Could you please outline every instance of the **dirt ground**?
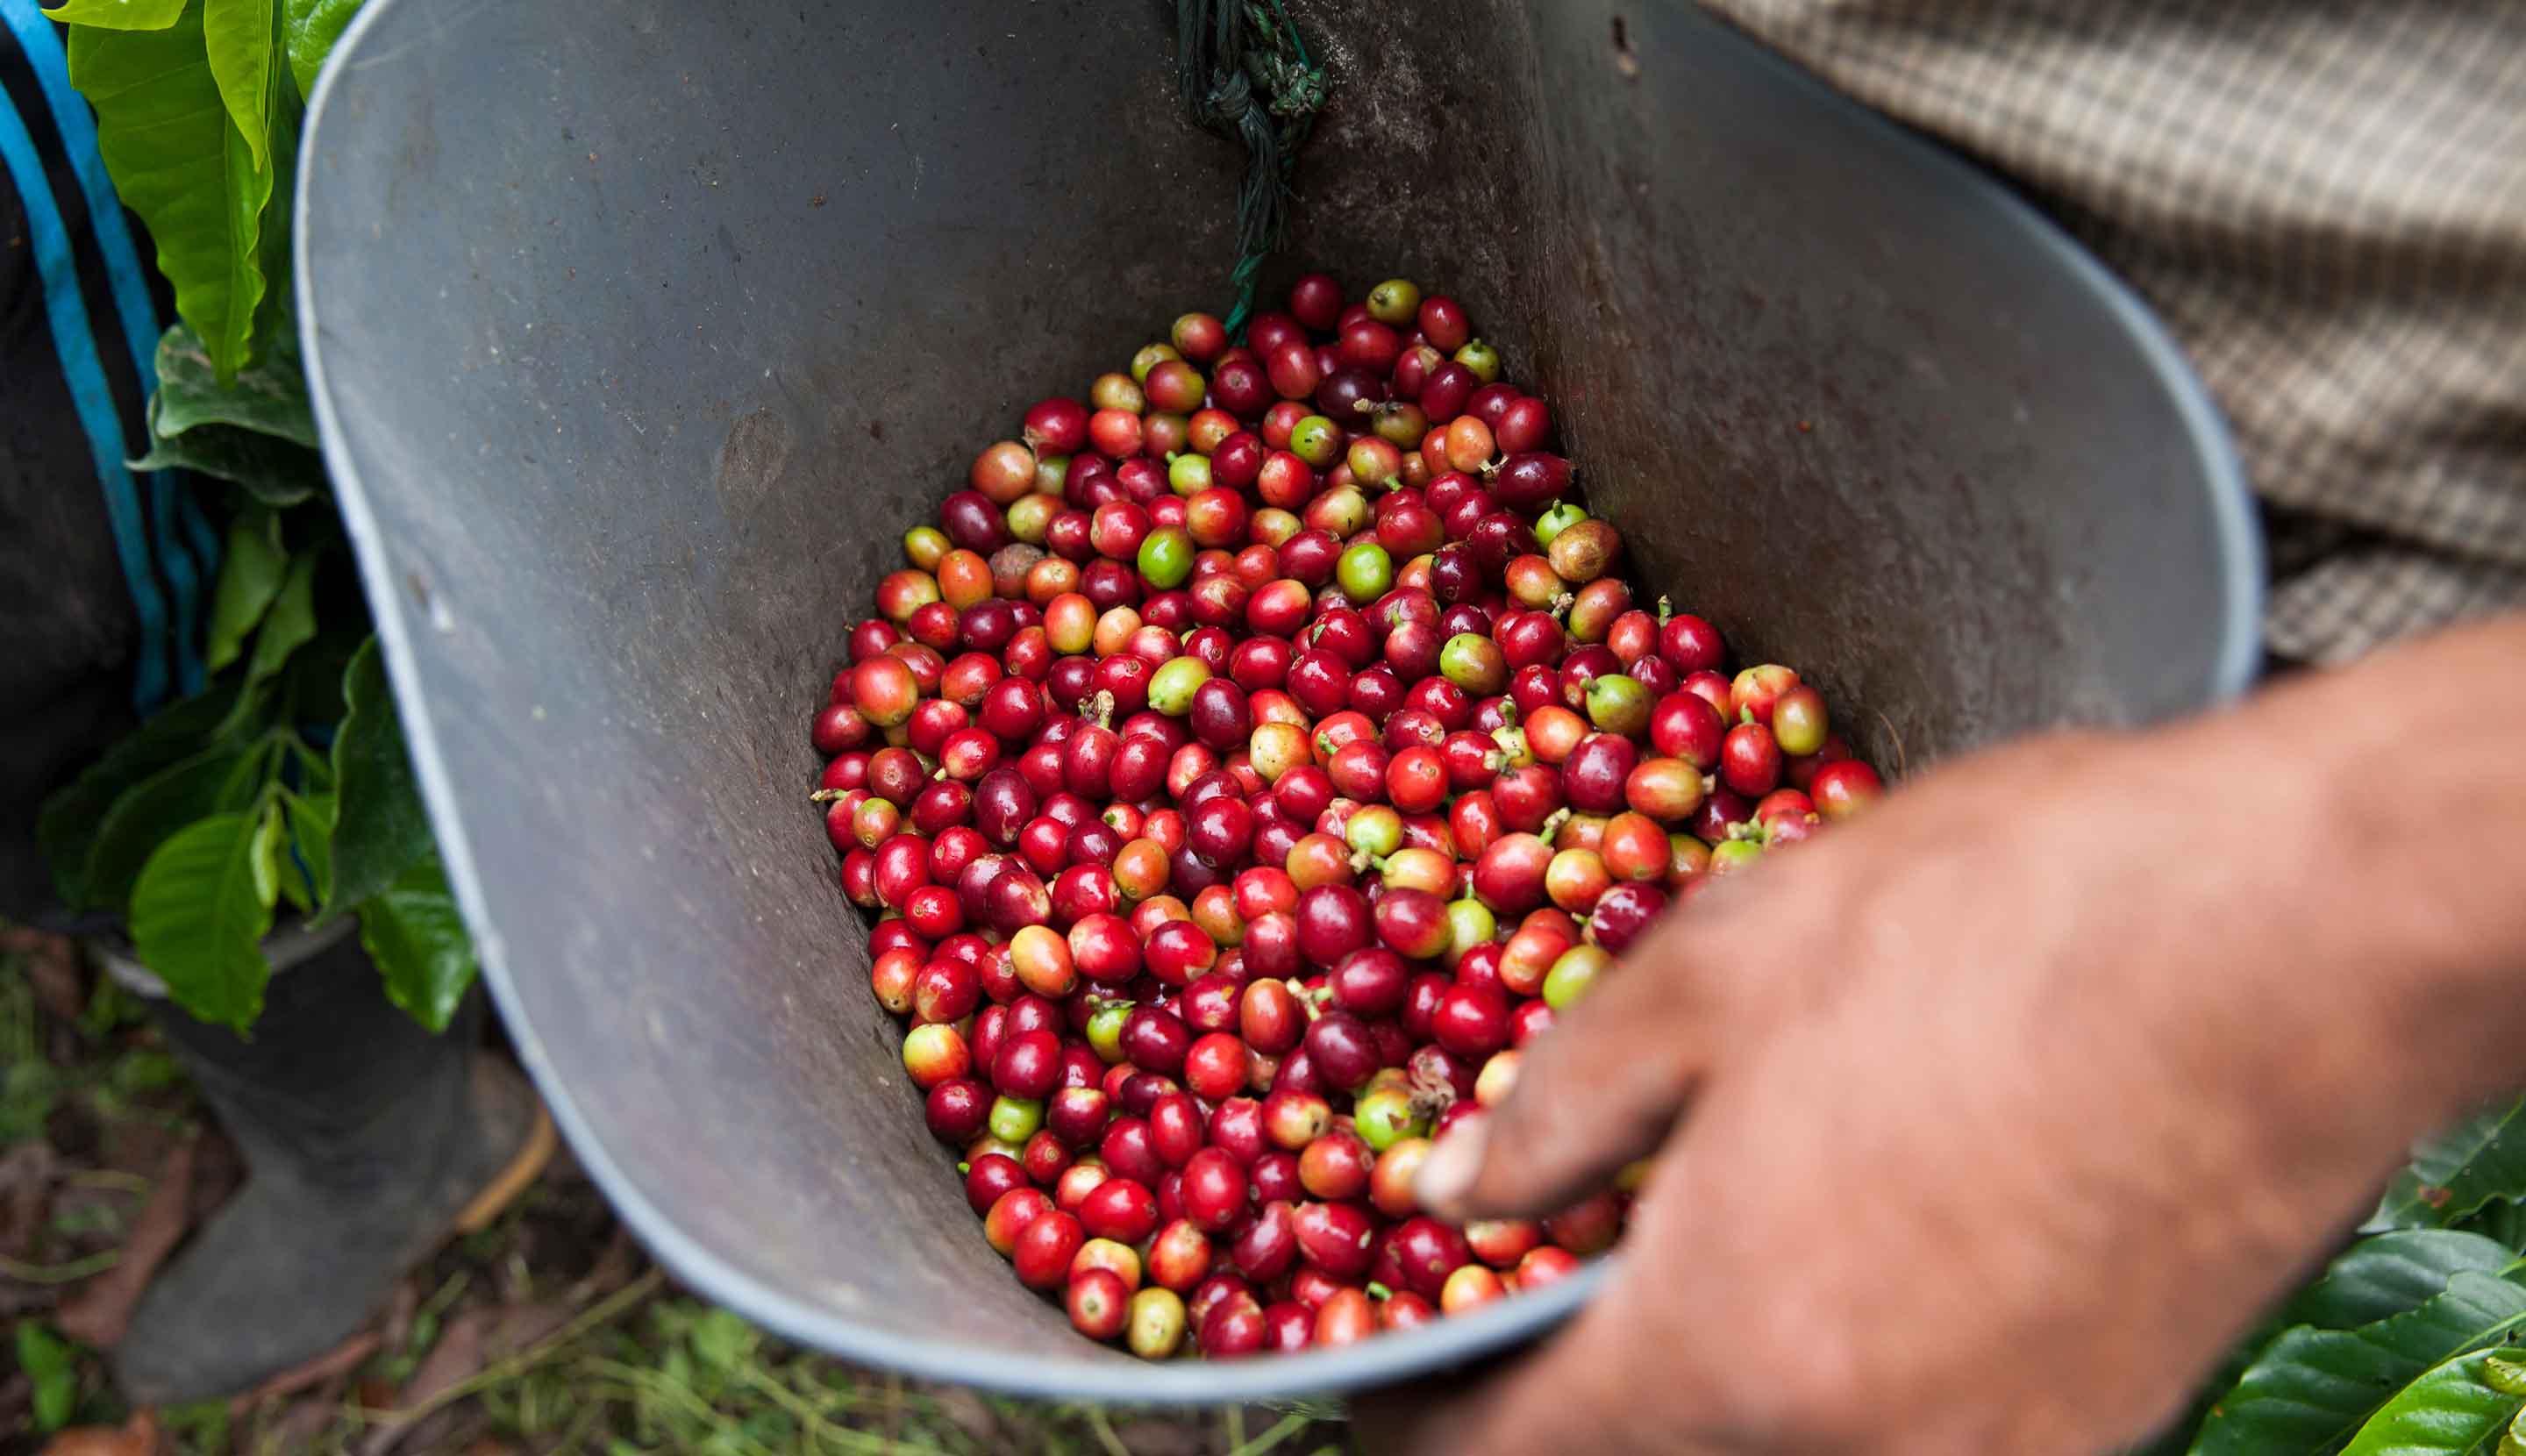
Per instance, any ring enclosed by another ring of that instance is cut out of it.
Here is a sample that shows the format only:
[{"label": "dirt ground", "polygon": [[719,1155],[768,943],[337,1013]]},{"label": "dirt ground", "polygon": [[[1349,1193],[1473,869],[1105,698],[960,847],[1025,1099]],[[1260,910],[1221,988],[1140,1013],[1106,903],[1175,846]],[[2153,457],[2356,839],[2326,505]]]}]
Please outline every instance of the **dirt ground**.
[{"label": "dirt ground", "polygon": [[797,1350],[684,1293],[645,1259],[565,1152],[489,1229],[452,1242],[408,1277],[373,1325],[336,1349],[238,1399],[135,1413],[114,1388],[103,1355],[122,1334],[148,1276],[245,1177],[235,1151],[202,1110],[139,1005],[80,963],[67,942],[22,930],[0,930],[0,1456],[142,1456],[317,1452],[364,1456],[574,1452],[773,1456],[777,1453],[1094,1453],[1098,1456],[1320,1456],[1349,1449],[1332,1412],[1260,1409],[1187,1413],[1028,1403],[886,1376]]}]

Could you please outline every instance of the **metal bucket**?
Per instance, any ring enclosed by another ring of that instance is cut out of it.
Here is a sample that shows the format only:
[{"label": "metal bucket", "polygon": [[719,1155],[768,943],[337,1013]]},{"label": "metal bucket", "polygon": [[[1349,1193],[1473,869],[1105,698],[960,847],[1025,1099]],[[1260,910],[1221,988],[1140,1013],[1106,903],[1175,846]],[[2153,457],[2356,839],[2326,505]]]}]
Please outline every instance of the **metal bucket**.
[{"label": "metal bucket", "polygon": [[[1077,390],[1188,307],[1223,309],[1238,150],[1181,122],[1162,7],[1001,0],[770,5],[725,0],[372,0],[316,94],[296,224],[303,338],[329,459],[374,602],[425,790],[500,1009],[575,1149],[642,1240],[691,1286],[783,1333],[859,1361],[1027,1394],[1212,1402],[1384,1383],[1536,1336],[1586,1298],[1602,1273],[1333,1355],[1147,1367],[1080,1338],[986,1247],[898,1069],[895,1031],[868,994],[864,925],[839,896],[816,813],[806,723],[899,539],[1036,397]],[[1720,623],[1746,660],[1787,660],[1817,679],[1880,763],[1909,769],[2040,724],[2147,721],[2237,693],[2253,665],[2259,555],[2245,490],[2211,405],[2148,315],[2073,244],[1981,174],[1840,99],[1684,4],[1393,0],[1298,9],[1339,83],[1303,165],[1294,258],[1362,285],[1397,274],[1461,297],[1517,377],[1549,394],[1592,502],[1626,527],[1639,579]]]}]

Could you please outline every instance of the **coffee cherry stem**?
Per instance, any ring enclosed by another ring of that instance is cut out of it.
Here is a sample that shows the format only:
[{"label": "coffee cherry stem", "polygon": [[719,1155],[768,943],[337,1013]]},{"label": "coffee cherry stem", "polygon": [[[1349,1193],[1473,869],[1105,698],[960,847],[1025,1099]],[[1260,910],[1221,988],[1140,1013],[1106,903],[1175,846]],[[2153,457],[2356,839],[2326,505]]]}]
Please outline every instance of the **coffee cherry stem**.
[{"label": "coffee cherry stem", "polygon": [[1447,1111],[1459,1099],[1454,1086],[1441,1075],[1428,1068],[1416,1067],[1408,1074],[1413,1108],[1419,1115],[1434,1120]]}]

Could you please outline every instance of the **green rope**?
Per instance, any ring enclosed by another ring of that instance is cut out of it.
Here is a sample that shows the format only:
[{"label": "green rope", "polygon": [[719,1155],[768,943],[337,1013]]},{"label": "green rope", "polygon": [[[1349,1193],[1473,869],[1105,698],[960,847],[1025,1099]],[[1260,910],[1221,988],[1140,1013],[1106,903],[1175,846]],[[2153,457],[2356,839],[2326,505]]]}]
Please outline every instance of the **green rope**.
[{"label": "green rope", "polygon": [[1291,183],[1297,153],[1327,96],[1325,70],[1312,62],[1301,36],[1278,0],[1238,5],[1232,0],[1176,0],[1180,97],[1194,124],[1242,141],[1250,157],[1238,199],[1238,262],[1230,275],[1237,298],[1225,321],[1230,337],[1241,340],[1253,308],[1262,265],[1284,240],[1292,198]]}]

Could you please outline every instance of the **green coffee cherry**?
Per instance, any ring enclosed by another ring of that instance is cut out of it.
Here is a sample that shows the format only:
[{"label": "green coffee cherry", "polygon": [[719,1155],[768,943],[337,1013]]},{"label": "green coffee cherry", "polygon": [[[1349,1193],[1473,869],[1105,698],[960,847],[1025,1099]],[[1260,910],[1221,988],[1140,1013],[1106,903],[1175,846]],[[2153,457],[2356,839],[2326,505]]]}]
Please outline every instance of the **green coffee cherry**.
[{"label": "green coffee cherry", "polygon": [[1542,986],[1542,999],[1554,1012],[1565,1010],[1587,994],[1600,975],[1612,964],[1612,957],[1599,947],[1582,944],[1564,951],[1547,972]]},{"label": "green coffee cherry", "polygon": [[1197,657],[1186,655],[1172,659],[1160,667],[1150,678],[1147,693],[1148,706],[1172,718],[1189,713],[1196,690],[1212,677],[1208,665]]},{"label": "green coffee cherry", "polygon": [[1193,453],[1178,454],[1169,465],[1168,474],[1170,488],[1176,495],[1188,497],[1211,487],[1212,481],[1210,460],[1205,456]]},{"label": "green coffee cherry", "polygon": [[1495,938],[1498,921],[1490,908],[1476,899],[1466,898],[1448,902],[1446,916],[1449,932],[1449,946],[1441,958],[1451,968],[1469,949]]},{"label": "green coffee cherry", "polygon": [[1565,528],[1589,518],[1585,509],[1577,504],[1565,501],[1551,506],[1539,517],[1533,528],[1533,534],[1539,546],[1548,547],[1556,536]]},{"label": "green coffee cherry", "polygon": [[1152,530],[1142,539],[1137,550],[1137,565],[1140,575],[1161,589],[1171,589],[1182,584],[1190,575],[1197,549],[1187,531],[1177,527],[1164,527]]},{"label": "green coffee cherry", "polygon": [[1374,1152],[1382,1153],[1407,1138],[1425,1136],[1429,1130],[1429,1119],[1416,1109],[1411,1094],[1402,1087],[1387,1086],[1363,1094],[1355,1104],[1353,1117],[1357,1132]]},{"label": "green coffee cherry", "polygon": [[1383,545],[1372,539],[1354,543],[1343,550],[1338,560],[1337,577],[1344,594],[1356,603],[1367,604],[1384,595],[1392,583],[1393,570],[1390,556]]},{"label": "green coffee cherry", "polygon": [[1345,444],[1342,430],[1333,420],[1320,415],[1310,415],[1299,420],[1292,428],[1288,449],[1315,470],[1328,470],[1341,457]]},{"label": "green coffee cherry", "polygon": [[991,1135],[1006,1142],[1022,1145],[1042,1126],[1043,1106],[1041,1100],[1018,1098],[1003,1095],[995,1098],[988,1115],[987,1127]]},{"label": "green coffee cherry", "polygon": [[1127,1000],[1102,1004],[1090,1016],[1085,1033],[1090,1048],[1109,1065],[1121,1063],[1125,1058],[1120,1042],[1123,1029],[1133,1007]]},{"label": "green coffee cherry", "polygon": [[1588,715],[1592,725],[1602,730],[1638,737],[1645,731],[1653,705],[1646,689],[1635,678],[1619,674],[1608,674],[1591,679],[1585,690]]},{"label": "green coffee cherry", "polygon": [[1758,840],[1748,839],[1731,839],[1713,847],[1710,854],[1709,873],[1715,876],[1724,876],[1742,871],[1760,859],[1764,848]]},{"label": "green coffee cherry", "polygon": [[1373,805],[1353,811],[1344,827],[1344,838],[1353,850],[1378,858],[1392,854],[1401,847],[1403,830],[1400,815],[1389,806]]},{"label": "green coffee cherry", "polygon": [[1440,672],[1447,679],[1466,691],[1480,697],[1497,694],[1505,687],[1508,676],[1504,655],[1492,639],[1480,633],[1460,632],[1449,638],[1440,651]]},{"label": "green coffee cherry", "polygon": [[1407,279],[1391,278],[1380,283],[1370,290],[1365,301],[1367,311],[1372,318],[1394,327],[1409,327],[1415,321],[1421,300],[1421,293],[1417,285]]}]

